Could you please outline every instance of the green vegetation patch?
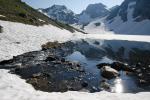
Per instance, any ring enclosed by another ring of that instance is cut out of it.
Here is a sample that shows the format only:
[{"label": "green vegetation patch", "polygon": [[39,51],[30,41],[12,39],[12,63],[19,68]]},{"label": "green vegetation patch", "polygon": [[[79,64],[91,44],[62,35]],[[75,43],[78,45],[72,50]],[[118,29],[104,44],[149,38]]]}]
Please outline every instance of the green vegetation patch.
[{"label": "green vegetation patch", "polygon": [[42,50],[50,49],[51,48],[56,48],[61,47],[61,44],[57,42],[59,41],[53,41],[55,42],[47,42],[47,43],[42,45],[41,48],[42,46]]},{"label": "green vegetation patch", "polygon": [[50,18],[45,15],[41,13],[29,6],[25,3],[20,0],[0,0],[0,14],[7,17],[0,17],[0,20],[10,21],[14,22],[18,22],[26,24],[34,25],[38,26],[46,24],[51,24],[59,28],[69,30],[71,32],[79,31],[81,32],[80,30],[76,29],[71,26],[70,26],[67,24],[62,23],[55,20],[50,19]]}]

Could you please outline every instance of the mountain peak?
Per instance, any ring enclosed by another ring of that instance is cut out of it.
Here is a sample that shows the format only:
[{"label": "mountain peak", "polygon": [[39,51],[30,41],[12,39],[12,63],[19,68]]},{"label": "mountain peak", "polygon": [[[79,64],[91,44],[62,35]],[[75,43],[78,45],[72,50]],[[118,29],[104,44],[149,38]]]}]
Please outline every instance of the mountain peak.
[{"label": "mountain peak", "polygon": [[93,4],[89,4],[87,8],[86,9],[86,10],[96,8],[106,8],[106,5],[105,5],[101,3],[97,3]]},{"label": "mountain peak", "polygon": [[88,6],[79,16],[79,24],[86,24],[90,22],[90,21],[94,19],[103,17],[109,14],[109,10],[107,10],[105,5],[101,3],[95,3],[97,4],[92,4],[88,5]]},{"label": "mountain peak", "polygon": [[51,7],[44,9],[42,9],[42,12],[45,13],[51,18],[55,20],[57,20],[68,24],[72,24],[77,23],[78,19],[72,10],[68,9],[66,6],[62,5],[52,5]]},{"label": "mountain peak", "polygon": [[64,5],[57,5],[55,4],[53,5],[49,8],[54,9],[54,8],[57,9],[66,9],[68,8]]},{"label": "mountain peak", "polygon": [[42,11],[44,13],[45,13],[51,18],[65,23],[70,24],[85,24],[89,22],[91,20],[96,18],[100,18],[106,16],[108,13],[109,15],[109,10],[107,10],[105,5],[101,3],[95,3],[97,4],[92,4],[88,5],[88,7],[83,11],[81,12],[83,13],[76,15],[78,14],[76,14],[71,10],[66,7],[67,6],[61,5],[56,5],[56,4],[51,6],[51,7],[45,9],[39,10]]}]

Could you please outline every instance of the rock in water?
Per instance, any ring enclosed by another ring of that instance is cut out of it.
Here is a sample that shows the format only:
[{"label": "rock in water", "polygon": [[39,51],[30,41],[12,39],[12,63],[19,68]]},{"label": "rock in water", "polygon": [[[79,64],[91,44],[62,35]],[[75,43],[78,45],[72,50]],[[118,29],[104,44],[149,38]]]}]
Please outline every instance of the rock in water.
[{"label": "rock in water", "polygon": [[100,69],[105,66],[110,66],[110,64],[106,63],[101,63],[97,65],[96,65],[98,69]]},{"label": "rock in water", "polygon": [[118,71],[122,70],[125,71],[131,72],[135,72],[132,68],[128,67],[128,65],[123,64],[125,63],[119,62],[114,62],[111,64],[111,68],[112,68]]},{"label": "rock in water", "polygon": [[109,66],[105,66],[101,68],[101,74],[104,78],[111,79],[116,77],[119,76],[119,72],[118,71],[114,69]]}]

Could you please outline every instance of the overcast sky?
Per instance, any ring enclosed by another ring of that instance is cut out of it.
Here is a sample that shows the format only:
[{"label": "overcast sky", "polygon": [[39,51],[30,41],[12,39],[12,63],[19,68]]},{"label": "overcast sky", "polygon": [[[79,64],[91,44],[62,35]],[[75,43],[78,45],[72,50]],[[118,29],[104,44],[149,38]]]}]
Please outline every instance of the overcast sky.
[{"label": "overcast sky", "polygon": [[77,13],[81,13],[81,11],[82,11],[90,4],[98,3],[102,3],[108,7],[108,8],[112,7],[116,5],[120,5],[124,0],[21,0],[25,2],[34,8],[46,8],[51,6],[55,4],[62,5],[64,5],[75,12],[75,13],[79,14]]}]

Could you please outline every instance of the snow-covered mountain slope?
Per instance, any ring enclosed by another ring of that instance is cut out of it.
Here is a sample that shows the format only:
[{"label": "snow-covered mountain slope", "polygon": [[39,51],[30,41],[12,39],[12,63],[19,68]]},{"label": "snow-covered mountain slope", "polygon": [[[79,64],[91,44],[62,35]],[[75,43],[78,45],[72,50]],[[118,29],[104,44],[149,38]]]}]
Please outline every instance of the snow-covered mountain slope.
[{"label": "snow-covered mountain slope", "polygon": [[[18,23],[11,22],[5,21],[0,21],[0,25],[3,27],[3,31],[4,32],[0,33],[0,60],[8,59],[12,58],[12,57],[26,52],[33,51],[41,49],[41,45],[44,44],[49,41],[56,41],[63,42],[71,40],[84,39],[88,38],[95,39],[104,40],[102,39],[111,40],[115,40],[113,39],[122,40],[137,41],[141,41],[150,42],[150,36],[137,36],[119,35],[99,35],[102,33],[98,34],[85,34],[78,32],[71,33],[71,32],[64,29],[61,29],[51,25],[38,26],[40,27],[35,26]],[[105,32],[106,34],[108,33],[106,32]]]},{"label": "snow-covered mountain slope", "polygon": [[[71,40],[85,39],[89,40],[90,39],[96,39],[102,42],[103,42],[103,39],[110,40],[122,40],[137,41],[141,41],[150,42],[150,36],[130,36],[130,37],[126,35],[110,35],[90,34],[84,34],[77,32],[71,33],[71,32],[64,29],[61,29],[51,25],[46,25],[37,27],[37,26],[28,25],[24,24],[5,21],[0,21],[0,25],[3,27],[3,31],[0,35],[0,46],[1,44],[0,51],[0,60],[3,60],[12,58],[12,57],[26,52],[33,51],[41,49],[41,45],[49,41],[54,41],[56,40],[60,42],[63,42]],[[108,100],[111,98],[115,100],[124,100],[128,99],[131,100],[135,99],[136,100],[140,100],[141,98],[144,100],[149,100],[150,96],[149,97],[150,93],[148,92],[133,94],[121,94],[104,92],[94,93],[95,94],[80,92],[70,92],[70,91],[63,93],[49,93],[38,91],[37,91],[30,85],[25,82],[25,80],[20,79],[19,76],[13,75],[9,73],[5,70],[0,70],[0,82],[1,80],[0,87],[0,91],[1,97],[0,95],[0,100],[28,100],[26,99],[31,100],[35,99],[42,100],[49,100],[47,99],[57,100],[61,98],[63,100],[71,100],[69,99],[76,100],[85,100],[92,99],[96,100],[103,99]]]},{"label": "snow-covered mountain slope", "polygon": [[37,91],[30,85],[25,82],[25,80],[23,80],[18,76],[8,73],[8,71],[6,70],[0,70],[0,95],[1,93],[0,99],[3,100],[34,100],[32,99],[41,100],[61,100],[92,100],[90,99],[97,100],[116,100],[149,100],[150,96],[150,93],[148,92],[138,93],[134,94],[126,93],[127,94],[119,93],[110,93],[103,91],[104,92],[95,93],[77,92],[71,92],[71,91],[63,93],[49,93],[45,92]]},{"label": "snow-covered mountain slope", "polygon": [[86,24],[93,20],[97,18],[100,18],[105,16],[109,14],[109,12],[106,8],[106,6],[101,3],[96,3],[98,4],[91,4],[83,11],[82,12],[82,13],[77,16],[79,16],[79,20],[78,23],[81,24]]},{"label": "snow-covered mountain slope", "polygon": [[110,15],[108,16],[106,22],[105,20],[106,27],[110,30],[116,32],[114,33],[123,34],[133,34],[146,35],[150,35],[150,14],[149,10],[150,4],[149,0],[125,0],[120,7],[119,7],[112,11]]},{"label": "snow-covered mountain slope", "polygon": [[9,59],[13,57],[14,56],[27,52],[41,49],[41,45],[49,41],[56,41],[63,42],[67,41],[71,39],[75,39],[76,35],[81,35],[83,34],[79,32],[75,32],[73,33],[67,30],[63,29],[61,29],[52,25],[36,26],[19,23],[10,22],[6,21],[0,21],[0,25],[3,27],[3,31],[4,32],[0,33],[0,61],[5,59]]},{"label": "snow-covered mountain slope", "polygon": [[72,27],[67,24],[64,24],[58,21],[54,20],[43,14],[34,9],[22,1],[25,1],[23,0],[0,0],[0,20],[15,22],[16,22],[32,25],[39,26],[50,24],[59,28],[69,30],[71,32],[78,31],[80,31]]},{"label": "snow-covered mountain slope", "polygon": [[150,7],[150,2],[147,0],[126,0],[120,5],[122,6],[116,6],[112,8],[110,13],[107,17],[99,18],[98,18],[83,26],[75,25],[76,27],[84,30],[85,32],[90,33],[96,33],[98,34],[103,32],[104,35],[106,30],[108,34],[109,33],[123,34],[136,35],[150,35],[150,13],[148,8]]},{"label": "snow-covered mountain slope", "polygon": [[112,34],[121,34],[136,35],[150,35],[150,20],[147,19],[140,22],[136,22],[132,21],[123,22],[119,16],[115,17],[113,22],[111,24],[110,22],[112,21],[106,21],[105,18],[103,18],[97,19],[89,23],[88,25],[84,26],[74,25],[74,27],[81,29],[87,33],[105,34],[107,33]]},{"label": "snow-covered mountain slope", "polygon": [[88,33],[93,34],[114,34],[114,32],[112,32],[107,29],[105,23],[104,25],[105,16],[104,18],[100,18],[96,19],[93,21],[92,21],[88,24],[83,26],[81,25],[74,25],[74,27],[79,28]]},{"label": "snow-covered mountain slope", "polygon": [[46,14],[51,18],[65,23],[69,24],[73,24],[78,22],[78,18],[77,17],[74,13],[74,12],[67,8],[63,5],[54,5],[50,7],[45,9],[39,9],[39,11],[45,13]]},{"label": "snow-covered mountain slope", "polygon": [[96,4],[91,4],[83,11],[79,14],[75,14],[74,12],[67,8],[63,5],[54,5],[48,8],[44,9],[37,9],[41,12],[47,15],[51,18],[65,23],[70,24],[79,24],[83,25],[88,23],[94,19],[96,18],[100,18],[105,16],[110,13],[109,12],[106,8],[106,6],[100,3]]}]

